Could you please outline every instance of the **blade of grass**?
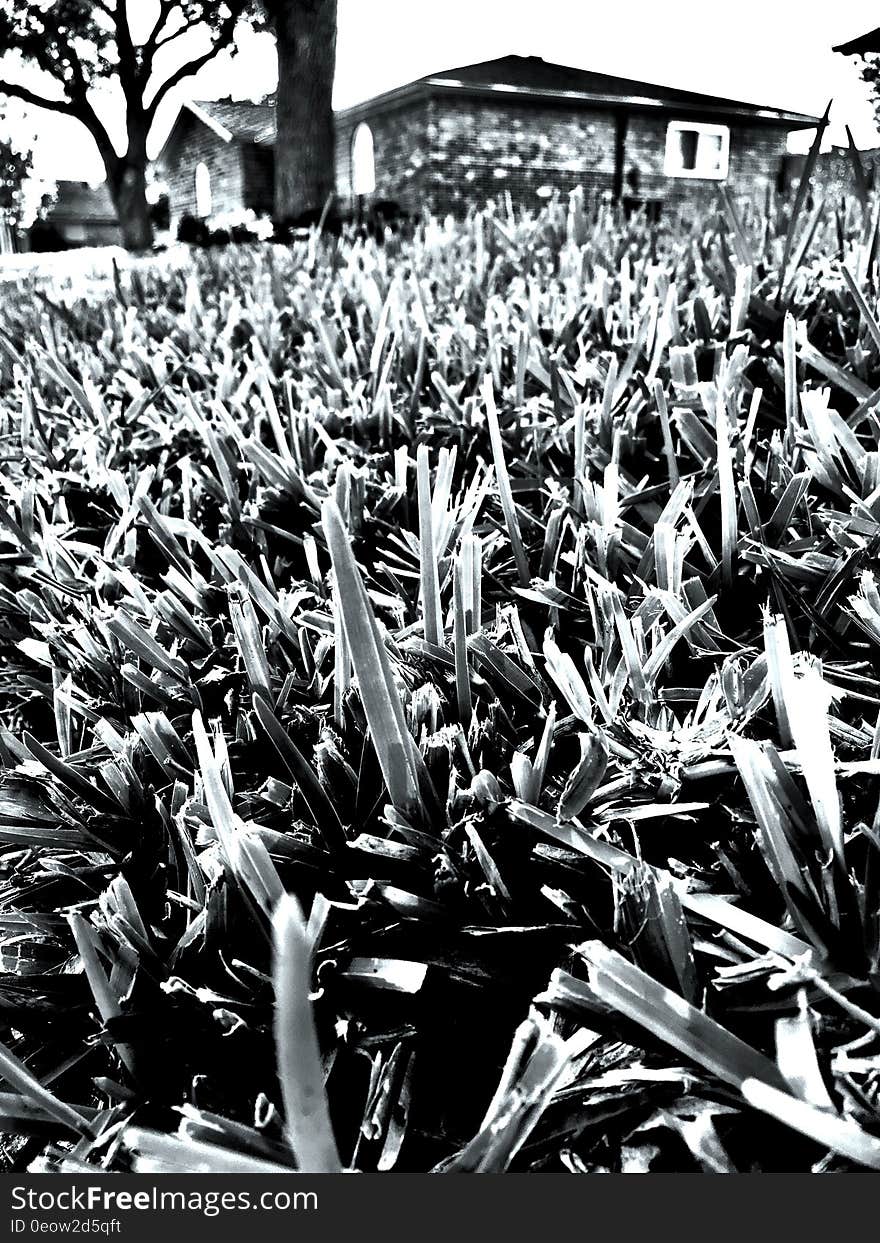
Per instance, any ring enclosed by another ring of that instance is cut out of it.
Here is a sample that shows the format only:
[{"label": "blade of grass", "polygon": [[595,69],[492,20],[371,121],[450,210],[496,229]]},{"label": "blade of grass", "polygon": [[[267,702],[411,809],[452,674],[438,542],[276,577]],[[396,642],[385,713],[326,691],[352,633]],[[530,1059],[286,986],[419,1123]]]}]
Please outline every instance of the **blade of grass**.
[{"label": "blade of grass", "polygon": [[308,936],[301,908],[293,895],[287,894],[278,904],[273,918],[275,1011],[274,1027],[279,1077],[285,1109],[285,1133],[301,1173],[340,1173],[342,1167],[332,1129],[324,1084],[324,1076],[310,998],[313,945]]},{"label": "blade of grass", "polygon": [[398,691],[393,678],[387,653],[358,569],[351,551],[349,537],[335,502],[329,498],[323,505],[322,520],[338,588],[337,601],[342,617],[349,649],[373,742],[391,800],[402,813],[421,809],[422,766],[417,759],[415,743],[407,727]]},{"label": "blade of grass", "polygon": [[421,594],[425,640],[435,646],[442,646],[444,642],[440,595],[439,577],[434,545],[434,519],[432,514],[429,453],[427,445],[422,444],[417,451],[417,476]]},{"label": "blade of grass", "polygon": [[491,376],[484,376],[482,394],[485,405],[499,497],[518,574],[521,585],[528,586],[531,578],[511,489],[498,418]]},{"label": "blade of grass", "polygon": [[776,306],[780,304],[786,283],[786,276],[799,220],[807,199],[811,179],[817,163],[823,139],[830,117],[831,102],[829,102],[818,127],[805,162],[793,205],[785,242],[779,277],[779,283],[776,299]]},{"label": "blade of grass", "polygon": [[794,1097],[772,1084],[750,1077],[741,1084],[742,1095],[751,1106],[813,1140],[819,1145],[870,1169],[880,1170],[880,1140],[866,1132],[856,1124]]}]

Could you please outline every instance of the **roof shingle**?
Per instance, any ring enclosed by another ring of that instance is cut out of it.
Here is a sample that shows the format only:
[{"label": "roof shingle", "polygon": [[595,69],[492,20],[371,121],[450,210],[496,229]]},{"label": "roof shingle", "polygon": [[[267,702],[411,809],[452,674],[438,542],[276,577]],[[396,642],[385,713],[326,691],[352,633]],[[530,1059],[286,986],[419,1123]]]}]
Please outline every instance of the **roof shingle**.
[{"label": "roof shingle", "polygon": [[258,103],[247,101],[236,101],[227,99],[216,101],[197,101],[197,106],[240,141],[253,142],[259,145],[271,145],[275,143],[276,132],[274,99],[268,99]]},{"label": "roof shingle", "polygon": [[600,96],[648,97],[695,105],[722,105],[739,109],[745,112],[764,110],[762,106],[731,99],[552,63],[535,56],[508,55],[500,58],[448,70],[426,76],[422,81],[453,80],[476,86],[507,85],[542,91],[565,91]]}]

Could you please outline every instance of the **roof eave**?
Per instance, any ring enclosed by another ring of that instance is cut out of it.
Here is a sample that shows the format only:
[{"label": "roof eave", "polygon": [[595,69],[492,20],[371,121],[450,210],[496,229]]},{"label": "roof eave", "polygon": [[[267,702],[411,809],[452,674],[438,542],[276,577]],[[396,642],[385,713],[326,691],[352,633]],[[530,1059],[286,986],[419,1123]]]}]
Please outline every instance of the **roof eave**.
[{"label": "roof eave", "polygon": [[387,107],[392,107],[416,98],[425,97],[430,93],[425,79],[419,79],[342,109],[334,110],[335,119],[345,122]]},{"label": "roof eave", "polygon": [[181,104],[170,130],[154,162],[161,166],[176,137],[184,112],[188,112],[213,132],[225,143],[231,142],[235,136],[229,130],[214,119],[196,102],[189,100],[184,100]]},{"label": "roof eave", "polygon": [[598,106],[625,107],[635,109],[675,111],[685,113],[707,113],[740,117],[746,120],[769,124],[783,124],[798,128],[815,128],[821,123],[820,118],[804,114],[710,98],[681,101],[665,98],[659,95],[632,95],[535,88],[503,84],[481,85],[443,78],[429,78],[424,80],[430,87],[486,97],[503,96],[532,98],[551,101],[586,103]]},{"label": "roof eave", "polygon": [[600,94],[567,90],[556,90],[501,84],[478,84],[442,77],[426,77],[336,112],[337,120],[346,122],[427,94],[440,93],[477,98],[509,97],[547,102],[587,104],[594,107],[627,108],[650,111],[656,110],[675,111],[685,114],[706,114],[735,117],[754,123],[784,125],[792,129],[815,128],[821,123],[820,118],[811,115],[714,100],[674,101],[657,96]]},{"label": "roof eave", "polygon": [[199,120],[216,134],[225,143],[231,142],[235,136],[228,128],[211,116],[209,112],[192,100],[184,102],[184,106]]}]

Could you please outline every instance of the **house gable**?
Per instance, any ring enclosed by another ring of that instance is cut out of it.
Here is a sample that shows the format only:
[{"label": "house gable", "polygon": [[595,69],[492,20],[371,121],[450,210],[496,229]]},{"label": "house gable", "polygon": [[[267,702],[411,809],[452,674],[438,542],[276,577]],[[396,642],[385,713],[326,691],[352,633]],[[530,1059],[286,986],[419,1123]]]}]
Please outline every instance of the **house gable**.
[{"label": "house gable", "polygon": [[[250,208],[261,214],[271,211],[273,194],[275,121],[273,104],[224,101],[187,102],[182,106],[156,163],[163,180],[167,183],[172,221],[178,221],[184,215],[240,215]],[[200,189],[195,185],[198,174]]]},{"label": "house gable", "polygon": [[[182,107],[156,163],[160,175],[168,187],[169,204],[173,225],[186,215],[195,216],[241,211],[243,195],[242,147],[226,128],[207,121],[198,105]],[[207,204],[204,196],[204,186],[209,190]]]}]

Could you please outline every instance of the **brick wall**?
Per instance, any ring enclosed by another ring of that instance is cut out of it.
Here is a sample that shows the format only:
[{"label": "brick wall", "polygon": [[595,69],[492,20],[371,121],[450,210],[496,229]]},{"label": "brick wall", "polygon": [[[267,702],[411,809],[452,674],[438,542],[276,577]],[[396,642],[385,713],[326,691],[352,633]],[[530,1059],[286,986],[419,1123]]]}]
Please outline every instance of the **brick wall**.
[{"label": "brick wall", "polygon": [[[664,175],[664,167],[667,125],[673,113],[659,115],[632,116],[629,121],[624,152],[624,174],[634,167],[639,172],[639,194],[646,199],[660,201],[669,206],[686,203],[702,208],[717,198],[719,181],[670,177]],[[768,190],[776,187],[786,149],[787,133],[786,129],[767,126],[732,126],[730,132],[728,187],[736,198],[748,197],[762,203]]]},{"label": "brick wall", "polygon": [[[435,98],[411,101],[390,111],[362,115],[373,132],[377,198],[395,200],[410,211],[461,212],[471,204],[479,206],[509,190],[516,201],[540,205],[539,190],[558,189],[565,192],[580,184],[597,189],[611,188],[614,173],[615,119],[611,112],[586,114],[579,110],[457,99]],[[336,161],[337,192],[344,205],[352,203],[351,146],[361,114],[337,122]]]},{"label": "brick wall", "polygon": [[[432,189],[432,161],[435,133],[431,102],[425,98],[369,115],[366,119],[373,133],[376,185],[375,198],[397,202],[407,211],[418,213],[425,204]],[[352,205],[352,142],[360,119],[338,120],[336,130],[336,192],[344,208]]]},{"label": "brick wall", "polygon": [[763,199],[768,189],[772,190],[777,187],[787,149],[788,131],[782,127],[760,126],[733,130],[731,136],[730,171],[728,179],[732,194]]},{"label": "brick wall", "polygon": [[590,191],[611,188],[614,174],[616,125],[613,112],[594,112],[550,106],[538,107],[516,103],[444,98],[435,101],[435,138],[432,175],[432,201],[437,211],[459,211],[471,204],[480,205],[509,191],[514,201],[539,206],[543,193],[556,188],[565,193],[581,184]]},{"label": "brick wall", "polygon": [[[338,120],[335,152],[337,193],[345,206],[352,202],[352,140],[359,121],[365,118],[373,133],[377,199],[393,200],[414,214],[426,207],[439,214],[463,211],[509,192],[516,202],[535,207],[554,188],[564,194],[580,184],[590,193],[613,189],[618,123],[613,112],[517,101],[440,97],[411,99],[376,111],[361,109]],[[263,147],[224,141],[196,119],[183,113],[160,170],[168,186],[173,223],[196,211],[195,168],[203,161],[211,173],[212,215],[248,208],[264,213],[272,210],[274,167],[272,153]],[[638,196],[670,206],[689,204],[701,209],[717,199],[717,181],[667,177],[664,173],[666,130],[671,113],[631,115],[626,124],[622,172],[638,171]],[[786,130],[769,126],[735,127],[731,127],[728,183],[735,197],[761,199],[776,186],[786,148]]]},{"label": "brick wall", "polygon": [[[437,96],[428,100],[409,100],[388,112],[371,114],[368,107],[338,122],[336,153],[337,192],[345,205],[351,202],[351,143],[359,120],[366,120],[373,132],[378,198],[396,200],[409,209],[461,213],[470,205],[479,207],[509,191],[515,202],[536,207],[552,188],[564,194],[580,184],[590,193],[613,189],[618,123],[613,111],[589,111],[571,106]],[[702,208],[717,199],[717,181],[666,177],[664,167],[667,124],[673,113],[630,115],[626,121],[622,171],[639,170],[639,196],[671,206],[687,203]],[[728,184],[735,196],[761,200],[777,183],[788,137],[785,129],[767,126],[731,126]]]},{"label": "brick wall", "polygon": [[244,186],[242,148],[236,141],[225,142],[209,128],[187,113],[182,113],[173,139],[159,165],[159,174],[168,186],[172,228],[184,214],[196,215],[195,168],[203,161],[209,169],[211,180],[212,214],[240,211],[244,205]]}]

